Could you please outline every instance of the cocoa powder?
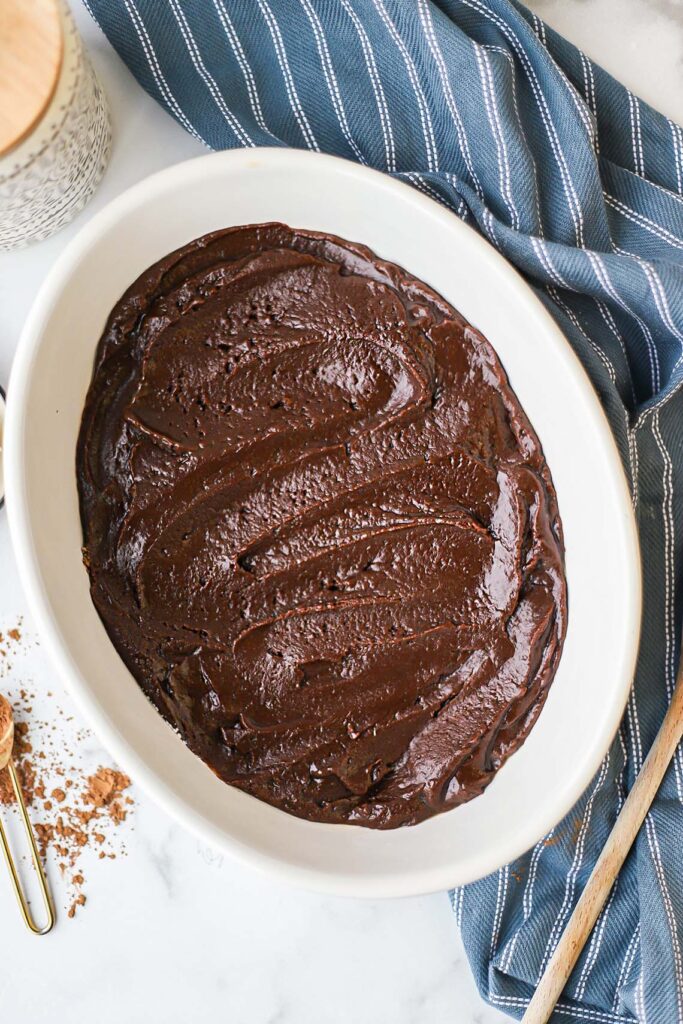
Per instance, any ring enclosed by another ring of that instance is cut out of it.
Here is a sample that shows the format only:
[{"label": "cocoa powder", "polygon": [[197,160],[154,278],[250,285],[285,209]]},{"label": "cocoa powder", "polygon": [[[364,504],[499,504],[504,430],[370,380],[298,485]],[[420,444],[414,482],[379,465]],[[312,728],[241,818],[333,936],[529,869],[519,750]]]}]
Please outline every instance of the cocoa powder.
[{"label": "cocoa powder", "polygon": [[[125,854],[125,846],[116,832],[134,803],[126,791],[132,785],[126,775],[110,766],[102,766],[87,775],[80,764],[82,745],[91,737],[87,730],[65,729],[74,739],[73,743],[65,742],[54,722],[65,715],[50,692],[54,705],[46,721],[32,714],[35,695],[27,689],[12,686],[9,677],[2,685],[14,712],[15,731],[12,755],[26,805],[29,809],[40,852],[44,860],[56,860],[64,882],[67,916],[72,919],[87,903],[83,888],[85,877],[79,862],[88,848],[92,848],[94,858],[112,859]],[[12,813],[15,798],[8,772],[0,770],[0,814]],[[18,627],[0,633],[0,647],[6,659],[11,653],[19,655],[23,635]]]}]

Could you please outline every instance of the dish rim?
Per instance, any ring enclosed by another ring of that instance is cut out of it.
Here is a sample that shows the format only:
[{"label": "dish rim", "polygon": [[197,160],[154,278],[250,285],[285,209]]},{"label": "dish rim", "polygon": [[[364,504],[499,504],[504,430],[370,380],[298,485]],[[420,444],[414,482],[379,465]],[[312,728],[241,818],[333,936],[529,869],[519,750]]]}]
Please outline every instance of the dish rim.
[{"label": "dish rim", "polygon": [[[583,367],[560,328],[521,275],[492,245],[445,207],[413,187],[386,174],[334,156],[301,150],[264,147],[246,150],[238,149],[206,154],[164,169],[127,188],[94,215],[59,254],[38,292],[22,332],[11,372],[5,423],[4,460],[8,516],[14,551],[27,601],[49,655],[82,714],[116,760],[153,799],[175,819],[203,839],[246,864],[297,885],[334,895],[381,897],[406,896],[442,890],[480,878],[524,853],[563,818],[589,785],[617,731],[628,698],[638,652],[642,611],[642,588],[638,534],[624,469],[608,419]],[[344,174],[375,183],[409,200],[415,206],[462,232],[468,246],[479,248],[483,258],[498,264],[497,272],[507,276],[521,297],[545,323],[547,334],[554,336],[556,351],[593,412],[593,423],[608,461],[609,484],[620,497],[624,515],[620,524],[626,557],[627,611],[622,634],[630,640],[614,670],[622,675],[621,692],[591,744],[591,755],[569,791],[544,816],[512,836],[506,836],[485,856],[472,858],[449,871],[445,868],[407,870],[390,876],[347,874],[286,862],[257,849],[211,823],[186,803],[126,740],[95,695],[63,637],[59,623],[42,582],[42,572],[30,526],[24,458],[26,443],[25,408],[33,371],[54,304],[71,279],[72,271],[89,247],[129,211],[162,185],[165,189],[177,179],[178,186],[208,161],[248,166],[253,159],[278,162],[285,173],[295,173],[302,160],[324,162]]]}]

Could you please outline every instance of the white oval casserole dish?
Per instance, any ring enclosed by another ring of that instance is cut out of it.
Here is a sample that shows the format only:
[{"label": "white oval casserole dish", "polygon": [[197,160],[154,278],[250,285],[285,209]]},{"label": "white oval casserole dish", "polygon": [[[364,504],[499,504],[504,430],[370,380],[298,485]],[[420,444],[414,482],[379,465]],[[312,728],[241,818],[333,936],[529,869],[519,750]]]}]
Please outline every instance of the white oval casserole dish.
[{"label": "white oval casserole dish", "polygon": [[[212,845],[288,881],[331,893],[377,897],[415,894],[443,889],[480,878],[528,849],[566,813],[590,781],[617,728],[627,698],[637,653],[641,606],[639,549],[628,489],[612,434],[594,391],[566,339],[526,283],[495,249],[446,209],[414,189],[378,172],[332,157],[295,150],[265,149],[214,153],[160,172],[125,192],[94,217],[64,250],[42,287],[24,329],[10,383],[5,430],[5,475],[8,511],[17,560],[33,614],[50,653],[84,714],[120,764],[168,811]],[[116,653],[90,600],[87,574],[83,566],[75,464],[76,437],[97,343],[110,309],[138,275],[162,256],[202,234],[223,227],[272,220],[334,234],[362,243],[434,287],[491,341],[541,441],[555,482],[565,535],[570,614],[564,652],[546,704],[528,739],[479,798],[414,827],[385,832],[299,820],[222,783],[193,755],[148,702]]]}]

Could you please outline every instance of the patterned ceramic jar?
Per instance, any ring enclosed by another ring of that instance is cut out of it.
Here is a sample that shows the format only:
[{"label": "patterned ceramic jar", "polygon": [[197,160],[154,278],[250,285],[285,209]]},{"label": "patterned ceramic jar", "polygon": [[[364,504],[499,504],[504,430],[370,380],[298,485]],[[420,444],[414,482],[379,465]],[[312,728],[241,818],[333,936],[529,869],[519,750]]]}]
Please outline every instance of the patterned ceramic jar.
[{"label": "patterned ceramic jar", "polygon": [[[47,15],[37,9],[51,5],[57,45],[49,55],[54,58],[54,82],[44,79],[45,103],[35,123],[8,148],[0,152],[0,250],[14,249],[50,235],[69,222],[91,197],[105,170],[110,153],[111,135],[106,100],[82,45],[77,29],[64,0],[20,0],[21,4],[34,4],[42,20],[38,24],[41,31],[45,28]],[[22,61],[37,50],[24,36],[26,7],[22,7],[14,23],[0,27],[6,29],[3,47],[20,47]],[[15,89],[21,99],[27,94],[15,80],[5,84],[8,90]],[[27,82],[36,82],[28,65],[25,70]],[[11,102],[0,81],[0,99]],[[46,58],[41,56],[37,71],[44,73]]]}]

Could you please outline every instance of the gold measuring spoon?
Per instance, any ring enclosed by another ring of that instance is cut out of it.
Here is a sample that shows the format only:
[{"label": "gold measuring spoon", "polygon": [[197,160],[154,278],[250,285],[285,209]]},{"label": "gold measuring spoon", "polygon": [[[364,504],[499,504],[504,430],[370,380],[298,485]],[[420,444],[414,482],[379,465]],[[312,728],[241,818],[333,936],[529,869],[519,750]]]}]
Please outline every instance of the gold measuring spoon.
[{"label": "gold measuring spoon", "polygon": [[12,758],[12,752],[14,740],[14,725],[12,709],[5,697],[0,694],[0,772],[5,769],[9,774],[19,810],[30,846],[32,859],[38,878],[47,916],[46,923],[41,927],[35,923],[26,897],[23,891],[3,823],[0,817],[0,842],[20,908],[26,925],[34,934],[41,935],[47,934],[54,925],[55,917],[53,904],[47,881],[22,793],[20,784]]}]

